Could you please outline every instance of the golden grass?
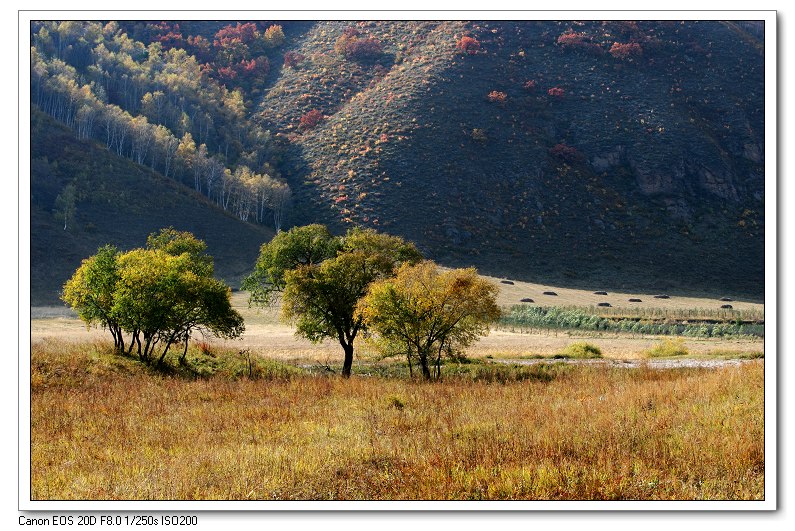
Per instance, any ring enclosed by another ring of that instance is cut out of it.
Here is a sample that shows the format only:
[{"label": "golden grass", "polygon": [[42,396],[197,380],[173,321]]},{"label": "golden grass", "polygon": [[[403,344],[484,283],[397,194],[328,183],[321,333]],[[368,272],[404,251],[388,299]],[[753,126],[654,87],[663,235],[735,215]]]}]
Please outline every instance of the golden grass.
[{"label": "golden grass", "polygon": [[102,344],[61,347],[51,342],[35,344],[32,352],[31,425],[31,486],[33,499],[439,499],[683,499],[762,499],[764,486],[763,361],[717,370],[690,369],[668,370],[565,367],[550,382],[534,379],[516,382],[490,383],[452,377],[440,383],[425,383],[404,378],[356,377],[349,379],[304,375],[268,380],[214,378],[194,380],[158,375],[127,359],[110,355]]}]

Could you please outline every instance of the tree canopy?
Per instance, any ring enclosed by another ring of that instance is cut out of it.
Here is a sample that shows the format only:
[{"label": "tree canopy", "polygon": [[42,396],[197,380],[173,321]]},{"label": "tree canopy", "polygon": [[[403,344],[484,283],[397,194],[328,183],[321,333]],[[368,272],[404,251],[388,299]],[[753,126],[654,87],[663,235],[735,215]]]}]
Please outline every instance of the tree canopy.
[{"label": "tree canopy", "polygon": [[211,256],[204,254],[206,244],[189,233],[176,231],[170,228],[149,236],[147,249],[136,249],[122,254],[112,246],[102,247],[96,255],[87,259],[64,286],[63,300],[75,309],[88,326],[99,324],[110,329],[117,350],[125,350],[124,332],[129,334],[128,354],[137,347],[137,354],[144,361],[162,363],[171,346],[179,342],[184,342],[183,360],[192,333],[198,329],[219,337],[232,338],[240,336],[244,329],[243,318],[231,306],[231,291],[228,286],[212,277],[213,266]]},{"label": "tree canopy", "polygon": [[121,327],[113,313],[114,293],[119,278],[118,263],[119,249],[109,244],[98,249],[95,255],[82,261],[81,265],[64,285],[62,299],[78,313],[79,318],[85,322],[89,327],[97,324],[109,330],[113,337],[115,347],[119,350],[124,350],[124,341]]},{"label": "tree canopy", "polygon": [[334,237],[323,225],[309,225],[278,234],[272,241],[262,246],[261,253],[253,272],[244,282],[242,287],[251,291],[250,300],[252,304],[272,304],[276,294],[282,293],[282,318],[296,323],[297,334],[315,342],[330,339],[338,340],[344,352],[343,376],[350,376],[354,351],[354,341],[365,326],[362,320],[355,312],[356,306],[373,281],[391,276],[401,263],[415,263],[423,258],[415,246],[398,237],[379,233],[373,230],[352,229],[342,237]]},{"label": "tree canopy", "polygon": [[375,336],[376,344],[387,354],[405,354],[411,372],[414,363],[418,363],[425,378],[431,379],[431,364],[434,368],[434,377],[439,378],[441,371],[441,360],[443,356],[455,357],[461,354],[461,350],[489,332],[489,325],[499,317],[500,311],[496,303],[497,286],[479,277],[475,268],[442,271],[434,262],[427,261],[417,264],[403,264],[393,278],[386,278],[373,283],[358,306],[356,314]]}]

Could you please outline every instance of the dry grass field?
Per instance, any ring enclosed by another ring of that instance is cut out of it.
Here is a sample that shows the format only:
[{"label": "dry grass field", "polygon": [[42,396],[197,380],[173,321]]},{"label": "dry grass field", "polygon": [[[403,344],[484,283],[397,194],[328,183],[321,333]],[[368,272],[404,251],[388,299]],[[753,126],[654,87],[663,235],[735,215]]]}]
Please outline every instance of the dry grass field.
[{"label": "dry grass field", "polygon": [[254,500],[284,499],[579,500],[639,499],[646,500],[759,500],[764,494],[764,453],[763,361],[719,369],[618,369],[556,365],[518,380],[488,381],[455,376],[430,384],[402,377],[340,377],[285,373],[260,379],[217,377],[194,379],[152,373],[133,360],[110,354],[105,343],[65,347],[51,340],[34,344],[31,377],[31,482],[33,499],[209,499]]},{"label": "dry grass field", "polygon": [[[747,358],[744,363],[713,363],[710,368],[658,369],[657,360],[639,363],[645,350],[660,343],[661,338],[592,332],[519,333],[496,329],[466,352],[475,365],[444,369],[442,382],[427,383],[409,379],[400,359],[380,361],[366,342],[359,343],[351,380],[307,367],[339,366],[342,354],[336,343],[313,344],[295,337],[292,328],[279,322],[277,311],[249,309],[245,293],[234,293],[233,304],[244,316],[248,330],[240,341],[208,340],[212,370],[200,378],[181,371],[169,374],[150,370],[133,359],[112,354],[103,330],[88,329],[63,308],[33,308],[31,315],[31,482],[33,499],[389,500],[394,499],[469,500],[475,499],[572,500],[760,500],[764,494],[764,360],[747,360],[765,352],[763,339],[683,339],[690,360]],[[556,290],[555,304],[588,306],[598,297],[589,292],[515,283],[501,286],[500,304],[511,305],[517,296]],[[600,348],[607,361],[630,360],[634,363],[567,364],[529,358],[553,355],[582,339]],[[241,352],[247,349],[265,368],[252,378],[240,371]],[[651,299],[646,305],[685,304],[690,308],[712,308],[714,300]],[[735,304],[763,315],[763,305],[747,302]],[[192,363],[203,356],[194,342]]]}]

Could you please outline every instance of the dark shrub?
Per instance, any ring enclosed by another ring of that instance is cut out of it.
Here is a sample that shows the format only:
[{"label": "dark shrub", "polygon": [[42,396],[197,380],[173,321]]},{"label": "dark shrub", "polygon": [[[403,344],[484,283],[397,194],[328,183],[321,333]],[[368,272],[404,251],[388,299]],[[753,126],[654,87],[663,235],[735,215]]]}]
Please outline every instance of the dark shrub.
[{"label": "dark shrub", "polygon": [[284,54],[284,67],[294,68],[302,61],[305,59],[305,56],[299,53],[293,51],[289,51]]},{"label": "dark shrub", "polygon": [[549,149],[549,154],[553,157],[563,161],[572,163],[584,160],[583,155],[574,147],[563,144],[557,144]]}]

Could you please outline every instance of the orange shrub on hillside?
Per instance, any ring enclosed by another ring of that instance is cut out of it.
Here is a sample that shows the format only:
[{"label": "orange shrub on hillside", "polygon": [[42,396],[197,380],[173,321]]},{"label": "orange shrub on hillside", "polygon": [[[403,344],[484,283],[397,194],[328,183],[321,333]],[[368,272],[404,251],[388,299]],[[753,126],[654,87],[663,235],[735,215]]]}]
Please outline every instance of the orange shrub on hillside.
[{"label": "orange shrub on hillside", "polygon": [[299,123],[299,128],[303,130],[309,130],[314,128],[320,123],[324,120],[324,116],[322,112],[316,109],[315,109],[308,112],[301,117]]},{"label": "orange shrub on hillside", "polygon": [[461,51],[471,55],[477,54],[480,48],[480,42],[476,39],[472,37],[468,36],[462,36],[458,41],[456,47]]},{"label": "orange shrub on hillside", "polygon": [[505,92],[493,91],[487,95],[488,101],[493,102],[499,103],[503,103],[507,100],[507,95]]},{"label": "orange shrub on hillside", "polygon": [[642,56],[643,50],[640,44],[633,42],[624,44],[616,42],[615,41],[609,51],[609,53],[618,59],[625,60],[630,60]]}]

